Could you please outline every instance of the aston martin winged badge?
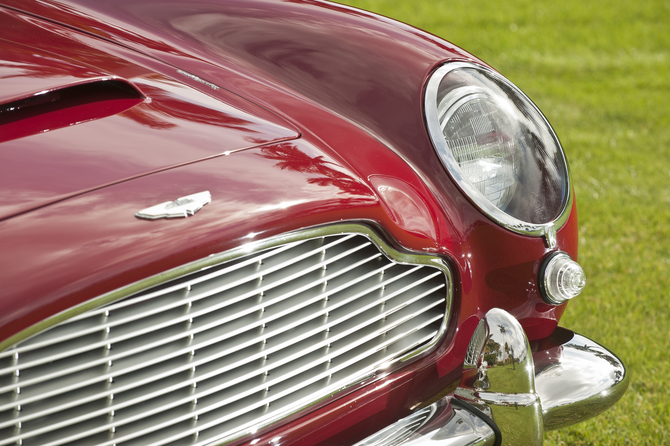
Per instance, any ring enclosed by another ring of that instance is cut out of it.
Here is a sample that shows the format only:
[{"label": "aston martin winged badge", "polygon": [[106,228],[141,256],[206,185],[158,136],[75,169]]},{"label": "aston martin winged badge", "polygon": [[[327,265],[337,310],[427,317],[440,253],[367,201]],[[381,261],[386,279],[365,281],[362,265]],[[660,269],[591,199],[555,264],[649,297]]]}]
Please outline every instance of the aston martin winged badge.
[{"label": "aston martin winged badge", "polygon": [[139,218],[149,219],[172,218],[184,218],[193,215],[205,205],[211,202],[211,195],[209,191],[202,192],[179,198],[174,201],[170,201],[155,205],[137,212],[135,216]]}]

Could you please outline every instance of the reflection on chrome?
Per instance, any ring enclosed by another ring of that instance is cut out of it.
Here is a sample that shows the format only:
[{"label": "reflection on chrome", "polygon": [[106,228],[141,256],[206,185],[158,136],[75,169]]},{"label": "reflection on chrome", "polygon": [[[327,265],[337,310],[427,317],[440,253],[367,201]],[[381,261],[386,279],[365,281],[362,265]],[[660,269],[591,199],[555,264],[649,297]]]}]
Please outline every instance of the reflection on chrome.
[{"label": "reflection on chrome", "polygon": [[[533,354],[536,359],[536,390],[541,397],[545,429],[552,430],[575,424],[598,415],[616,403],[624,395],[629,383],[629,376],[622,362],[612,353],[600,345],[581,335],[573,334],[572,340],[547,350]],[[553,337],[572,333],[559,327]],[[543,362],[543,358],[549,358]]]},{"label": "reflection on chrome", "polygon": [[453,397],[445,397],[415,412],[360,442],[354,446],[417,446],[542,445],[544,431],[565,427],[595,416],[607,409],[619,400],[628,386],[628,376],[622,362],[605,348],[582,336],[560,327],[549,337],[533,342],[533,350],[519,322],[510,314],[500,309],[492,309],[482,318],[471,339],[466,355],[462,380]]},{"label": "reflection on chrome", "polygon": [[[493,309],[487,313],[473,335],[469,347],[461,383],[455,392],[455,396],[473,405],[492,418],[501,429],[503,445],[532,444],[542,444],[543,431],[565,427],[595,416],[609,408],[621,398],[628,385],[628,376],[622,362],[611,352],[587,338],[560,327],[548,338],[535,342],[535,351],[531,351],[530,345],[521,326],[515,318],[503,310]],[[482,332],[486,333],[482,342]],[[475,351],[478,358],[473,358]]]},{"label": "reflection on chrome", "polygon": [[[535,390],[533,359],[528,341],[520,324],[513,316],[501,309],[491,309],[483,319],[487,335],[484,343],[479,352],[476,365],[465,365],[462,381],[456,392],[457,397],[468,402],[492,417],[501,430],[503,445],[542,444],[543,432],[543,425],[540,399]],[[482,344],[478,336],[473,336],[471,343]]]},{"label": "reflection on chrome", "polygon": [[405,446],[491,446],[495,444],[495,432],[485,421],[465,409],[449,404],[448,398],[443,398],[435,403],[417,411],[358,443],[353,446],[396,446],[401,444]]}]

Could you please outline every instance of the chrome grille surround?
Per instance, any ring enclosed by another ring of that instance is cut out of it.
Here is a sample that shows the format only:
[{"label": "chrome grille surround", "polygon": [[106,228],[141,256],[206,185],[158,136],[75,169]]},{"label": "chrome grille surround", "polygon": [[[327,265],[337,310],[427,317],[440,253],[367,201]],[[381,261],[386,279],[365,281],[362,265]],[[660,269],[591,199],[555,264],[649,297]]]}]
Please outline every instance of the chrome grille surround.
[{"label": "chrome grille surround", "polygon": [[256,242],[175,269],[102,296],[49,319],[0,344],[0,398],[0,445],[18,444],[199,445],[227,443],[309,407],[378,374],[384,374],[403,361],[429,352],[445,333],[452,302],[452,273],[440,257],[396,251],[365,224],[349,223],[309,229]]}]

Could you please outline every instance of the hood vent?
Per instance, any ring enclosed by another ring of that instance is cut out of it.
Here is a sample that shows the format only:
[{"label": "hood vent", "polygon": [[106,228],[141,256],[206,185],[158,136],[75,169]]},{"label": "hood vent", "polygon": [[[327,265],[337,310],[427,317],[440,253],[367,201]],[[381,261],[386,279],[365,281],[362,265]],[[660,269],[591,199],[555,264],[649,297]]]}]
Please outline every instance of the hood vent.
[{"label": "hood vent", "polygon": [[13,101],[0,105],[0,142],[16,139],[118,114],[130,108],[147,99],[134,85],[125,80],[117,78],[103,78],[51,90],[44,91]]}]

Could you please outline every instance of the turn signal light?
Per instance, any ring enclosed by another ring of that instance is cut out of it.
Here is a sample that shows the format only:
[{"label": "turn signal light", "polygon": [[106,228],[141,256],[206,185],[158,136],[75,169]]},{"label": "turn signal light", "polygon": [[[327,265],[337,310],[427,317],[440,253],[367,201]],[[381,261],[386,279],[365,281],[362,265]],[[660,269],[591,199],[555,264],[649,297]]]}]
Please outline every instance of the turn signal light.
[{"label": "turn signal light", "polygon": [[543,299],[549,303],[555,305],[559,305],[579,295],[585,286],[586,282],[585,273],[579,264],[571,259],[567,253],[563,252],[555,252],[546,258],[541,267],[539,273],[539,279],[540,289]]}]

